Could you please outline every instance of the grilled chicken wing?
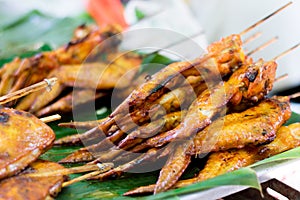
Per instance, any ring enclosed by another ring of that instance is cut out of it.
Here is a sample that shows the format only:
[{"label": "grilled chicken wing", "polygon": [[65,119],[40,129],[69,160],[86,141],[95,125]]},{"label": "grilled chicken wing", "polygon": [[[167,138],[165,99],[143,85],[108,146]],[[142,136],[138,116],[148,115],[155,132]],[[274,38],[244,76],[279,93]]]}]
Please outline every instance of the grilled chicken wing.
[{"label": "grilled chicken wing", "polygon": [[62,184],[65,178],[63,175],[59,175],[42,177],[32,177],[30,176],[39,173],[49,172],[57,170],[64,169],[64,167],[54,162],[38,160],[29,165],[27,169],[18,175],[0,181],[0,199],[3,200],[38,200],[50,198],[54,197],[61,191]]},{"label": "grilled chicken wing", "polygon": [[51,147],[55,139],[55,135],[51,128],[38,119],[34,116],[26,112],[16,110],[7,108],[0,108],[0,179],[13,175],[25,168],[29,164],[35,160],[44,152]]},{"label": "grilled chicken wing", "polygon": [[235,148],[242,148],[248,145],[257,145],[270,142],[276,137],[276,133],[281,126],[290,118],[291,114],[289,99],[289,97],[272,97],[274,98],[267,99],[263,101],[256,106],[250,108],[240,113],[232,113],[218,119],[202,131],[197,133],[193,140],[194,140],[194,148],[188,153],[194,154],[209,153],[207,152],[225,150]]}]

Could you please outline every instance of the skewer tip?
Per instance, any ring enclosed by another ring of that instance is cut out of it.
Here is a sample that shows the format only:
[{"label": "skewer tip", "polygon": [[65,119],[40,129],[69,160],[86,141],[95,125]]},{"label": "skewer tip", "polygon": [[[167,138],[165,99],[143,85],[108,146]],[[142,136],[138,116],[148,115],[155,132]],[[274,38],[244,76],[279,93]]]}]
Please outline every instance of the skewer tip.
[{"label": "skewer tip", "polygon": [[288,76],[288,74],[284,74],[278,77],[274,80],[274,83],[281,81],[287,78]]},{"label": "skewer tip", "polygon": [[300,42],[298,43],[285,51],[274,57],[272,60],[276,61],[280,59],[297,48],[300,46]]},{"label": "skewer tip", "polygon": [[244,40],[243,45],[245,45],[260,37],[262,34],[262,32],[258,32],[256,33]]},{"label": "skewer tip", "polygon": [[45,123],[53,122],[54,121],[62,119],[60,118],[62,117],[58,114],[54,114],[56,115],[53,115],[41,118],[39,119]]},{"label": "skewer tip", "polygon": [[256,27],[264,22],[270,18],[286,8],[287,7],[293,3],[291,0],[290,2],[289,2],[272,13],[265,17],[249,27],[244,30],[239,34],[242,35],[243,35],[252,30]]},{"label": "skewer tip", "polygon": [[300,92],[296,92],[298,93],[295,93],[291,95],[287,96],[291,99],[294,99],[300,97]]},{"label": "skewer tip", "polygon": [[273,43],[278,40],[278,36],[273,37],[271,40],[270,40],[266,42],[260,46],[253,50],[248,53],[247,56],[250,56],[255,53],[262,50],[267,47]]}]

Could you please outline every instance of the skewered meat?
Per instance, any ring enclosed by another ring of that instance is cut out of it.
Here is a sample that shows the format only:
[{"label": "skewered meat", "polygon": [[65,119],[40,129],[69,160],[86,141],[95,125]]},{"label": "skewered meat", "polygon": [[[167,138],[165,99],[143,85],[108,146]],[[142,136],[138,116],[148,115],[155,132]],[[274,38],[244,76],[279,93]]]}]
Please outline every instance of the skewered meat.
[{"label": "skewered meat", "polygon": [[[128,134],[126,138],[125,138],[119,142],[118,146],[110,145],[112,144],[105,145],[102,143],[100,143],[79,149],[59,162],[64,163],[82,162],[91,161],[96,157],[98,161],[105,162],[110,161],[116,156],[131,148],[133,146],[142,142],[146,138],[163,131],[169,130],[175,127],[179,123],[185,112],[183,111],[181,112],[177,112],[171,113],[159,119],[144,126],[139,127],[135,130]],[[98,136],[100,138],[100,132]],[[109,149],[107,148],[112,147]]]}]

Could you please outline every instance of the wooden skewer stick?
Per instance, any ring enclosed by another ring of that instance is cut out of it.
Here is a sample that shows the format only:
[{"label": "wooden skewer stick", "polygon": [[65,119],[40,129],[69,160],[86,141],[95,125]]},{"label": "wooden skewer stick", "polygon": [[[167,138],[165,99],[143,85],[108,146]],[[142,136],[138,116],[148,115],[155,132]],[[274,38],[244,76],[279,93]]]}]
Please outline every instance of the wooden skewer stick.
[{"label": "wooden skewer stick", "polygon": [[275,77],[274,83],[277,82],[281,81],[287,78],[288,76],[288,74],[284,74],[280,76],[276,78]]},{"label": "wooden skewer stick", "polygon": [[277,36],[268,41],[263,44],[255,49],[251,51],[246,55],[249,56],[257,52],[262,50],[267,47],[279,39],[278,38]]},{"label": "wooden skewer stick", "polygon": [[109,170],[108,168],[107,170],[103,171],[97,171],[91,172],[87,174],[80,176],[69,181],[63,183],[62,186],[62,187],[66,187],[70,185],[81,181],[86,180],[93,177],[98,175]]},{"label": "wooden skewer stick", "polygon": [[297,44],[285,51],[281,53],[272,59],[275,60],[279,60],[280,59],[292,51],[300,46],[300,43]]},{"label": "wooden skewer stick", "polygon": [[293,3],[291,2],[290,2],[286,4],[269,15],[265,17],[249,27],[244,30],[239,34],[242,35],[243,35],[252,30],[256,27],[264,22],[270,18],[286,8],[287,7]]},{"label": "wooden skewer stick", "polygon": [[[113,164],[111,163],[107,163],[103,164],[99,164],[102,165],[102,169],[86,174],[73,179],[69,181],[63,183],[62,186],[62,187],[66,187],[77,182],[81,181],[86,180],[93,177],[105,172],[106,172],[113,168]],[[98,163],[97,165],[99,165]],[[88,166],[87,164],[86,166]]]},{"label": "wooden skewer stick", "polygon": [[289,98],[292,99],[300,97],[300,92],[296,92],[298,93],[295,93],[291,95],[289,95]]},{"label": "wooden skewer stick", "polygon": [[35,173],[30,174],[26,174],[26,176],[33,177],[44,177],[62,175],[67,175],[71,174],[87,172],[92,171],[98,171],[101,173],[102,173],[109,170],[113,167],[113,163],[101,163],[103,164],[97,163],[99,164],[91,165],[87,165],[76,167],[57,170],[47,172]]},{"label": "wooden skewer stick", "polygon": [[256,39],[262,35],[262,32],[258,32],[248,38],[244,40],[243,45],[245,45],[251,42]]},{"label": "wooden skewer stick", "polygon": [[7,103],[16,99],[20,98],[29,94],[40,90],[46,88],[50,90],[52,86],[56,83],[57,79],[58,78],[52,78],[48,79],[44,79],[44,81],[42,81],[33,85],[27,87],[22,89],[8,94],[4,96],[0,97],[0,105]]},{"label": "wooden skewer stick", "polygon": [[39,119],[45,123],[53,122],[54,121],[62,119],[60,118],[62,117],[58,114],[54,114],[56,115],[53,115],[41,118]]}]

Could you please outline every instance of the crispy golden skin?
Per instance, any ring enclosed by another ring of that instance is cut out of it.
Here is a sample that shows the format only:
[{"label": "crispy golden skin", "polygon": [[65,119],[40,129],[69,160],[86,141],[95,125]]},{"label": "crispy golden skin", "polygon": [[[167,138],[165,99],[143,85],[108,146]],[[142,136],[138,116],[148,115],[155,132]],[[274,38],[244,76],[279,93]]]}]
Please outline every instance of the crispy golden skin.
[{"label": "crispy golden skin", "polygon": [[222,110],[228,103],[239,104],[243,99],[256,102],[264,98],[264,97],[272,88],[275,77],[275,73],[277,65],[274,61],[266,62],[261,60],[256,63],[244,65],[233,73],[228,81],[220,83],[213,88],[209,88],[200,94],[197,98],[191,105],[185,117],[179,126],[174,129],[151,138],[138,149],[150,147],[158,147],[164,145],[173,140],[192,137],[198,132],[202,130],[210,124],[211,124],[212,118]]},{"label": "crispy golden skin", "polygon": [[51,91],[48,91],[48,89],[44,89],[37,93],[32,93],[25,97],[17,104],[16,109],[20,110],[29,111],[32,113],[35,111],[40,109],[48,103],[54,100],[66,87],[59,82],[61,81],[58,80],[55,85],[52,86]]},{"label": "crispy golden skin", "polygon": [[277,133],[275,140],[269,144],[258,147],[249,147],[238,150],[238,149],[229,150],[229,151],[218,152],[211,154],[204,169],[200,172],[197,178],[197,181],[202,181],[214,177],[218,175],[244,167],[266,158],[296,147],[300,146],[300,123],[296,123],[285,127],[281,127]]},{"label": "crispy golden skin", "polygon": [[[191,184],[209,179],[217,176],[252,164],[256,162],[296,147],[300,146],[300,123],[296,123],[288,126],[284,126],[279,129],[274,140],[268,144],[256,147],[247,147],[240,149],[235,149],[224,151],[216,152],[211,154],[203,170],[201,170],[197,177],[185,180],[178,181],[173,187],[174,188],[183,187]],[[127,195],[127,196],[154,192],[155,184],[147,186],[143,186],[127,192],[123,195]]]},{"label": "crispy golden skin", "polygon": [[133,146],[139,143],[145,139],[149,138],[159,133],[164,132],[168,130],[170,130],[176,127],[180,122],[185,115],[186,111],[180,111],[176,112],[170,113],[148,124],[139,127],[133,131],[128,134],[118,145],[118,147],[124,149],[128,149]]},{"label": "crispy golden skin", "polygon": [[[142,61],[140,57],[134,54],[123,54],[125,55],[119,54],[115,54],[113,60],[108,60],[107,63],[103,62],[87,63],[75,65],[65,65],[58,68],[56,70],[51,76],[55,76],[59,79],[61,83],[70,87],[88,88],[97,89],[111,89],[117,86],[123,88],[129,86],[134,76],[137,72],[136,70],[140,67],[141,61]],[[117,83],[126,73],[126,82],[122,82],[122,85]]]},{"label": "crispy golden skin", "polygon": [[[146,118],[157,103],[156,101],[169,90],[172,90],[179,87],[184,81],[190,77],[195,76],[201,77],[201,80],[197,83],[202,83],[203,79],[202,75],[205,75],[206,81],[209,80],[215,83],[214,79],[217,77],[221,78],[222,77],[230,74],[247,61],[241,46],[242,44],[240,37],[237,35],[232,35],[222,39],[222,40],[212,44],[208,49],[208,53],[197,59],[191,62],[181,62],[173,63],[166,67],[149,78],[149,80],[143,84],[137,89],[132,92],[115,110],[110,116],[111,117],[103,127],[105,130],[110,128],[107,124],[114,124],[115,121],[118,125],[125,118],[130,117],[134,122],[139,123]],[[129,108],[130,115],[127,114]]]},{"label": "crispy golden skin", "polygon": [[154,194],[165,191],[172,187],[178,180],[191,162],[191,156],[186,154],[186,152],[189,147],[191,143],[191,141],[185,141],[187,142],[182,142],[174,144],[174,151],[172,152],[163,168],[161,169],[159,177],[156,183],[156,185],[154,189]]},{"label": "crispy golden skin", "polygon": [[188,153],[195,154],[208,153],[208,152],[224,150],[235,148],[242,148],[248,145],[257,145],[265,143],[268,143],[274,139],[278,130],[291,116],[291,112],[288,97],[272,97],[274,98],[267,99],[263,101],[256,106],[250,108],[240,113],[232,113],[216,120],[202,131],[197,133],[193,140],[194,140],[194,148]]},{"label": "crispy golden skin", "polygon": [[16,110],[7,108],[1,108],[0,111],[0,179],[13,175],[25,168],[29,164],[35,160],[45,151],[52,146],[55,139],[55,135],[51,128],[38,119],[32,115],[26,112]]},{"label": "crispy golden skin", "polygon": [[51,172],[57,170],[64,169],[64,167],[56,163],[47,161],[38,160],[29,165],[29,168],[20,174],[0,181],[0,200],[35,200],[45,199],[48,197],[55,197],[58,192],[60,192],[62,184],[64,180],[64,176],[60,175],[43,177],[30,177],[30,175],[37,173]]}]

